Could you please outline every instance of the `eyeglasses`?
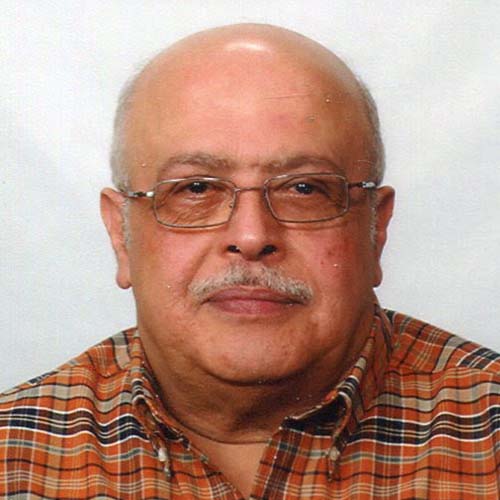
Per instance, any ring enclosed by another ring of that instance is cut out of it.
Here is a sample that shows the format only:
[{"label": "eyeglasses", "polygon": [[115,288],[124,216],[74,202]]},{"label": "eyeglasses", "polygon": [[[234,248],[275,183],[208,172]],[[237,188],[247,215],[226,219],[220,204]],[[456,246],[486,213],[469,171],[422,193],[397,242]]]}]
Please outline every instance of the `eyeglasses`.
[{"label": "eyeglasses", "polygon": [[301,173],[275,176],[265,180],[262,186],[250,187],[237,187],[231,180],[214,177],[196,176],[165,180],[157,183],[151,191],[124,191],[124,195],[130,198],[149,198],[153,200],[154,213],[158,222],[165,226],[179,228],[206,228],[225,224],[230,220],[237,203],[237,194],[246,191],[262,191],[267,207],[274,218],[281,222],[290,223],[309,223],[331,220],[346,214],[349,208],[349,192],[350,188],[373,189],[378,185],[372,181],[363,181],[350,183],[342,176],[330,173]]}]

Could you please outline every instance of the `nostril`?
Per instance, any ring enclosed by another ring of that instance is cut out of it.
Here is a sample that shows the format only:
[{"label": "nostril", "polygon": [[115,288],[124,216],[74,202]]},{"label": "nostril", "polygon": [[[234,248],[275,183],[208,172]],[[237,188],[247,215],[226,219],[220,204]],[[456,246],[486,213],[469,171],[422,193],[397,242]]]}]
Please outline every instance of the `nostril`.
[{"label": "nostril", "polygon": [[227,248],[227,250],[231,253],[241,253],[240,248],[235,245],[229,245]]},{"label": "nostril", "polygon": [[276,252],[277,251],[277,247],[274,245],[265,245],[261,251],[262,256],[263,255],[268,255]]}]

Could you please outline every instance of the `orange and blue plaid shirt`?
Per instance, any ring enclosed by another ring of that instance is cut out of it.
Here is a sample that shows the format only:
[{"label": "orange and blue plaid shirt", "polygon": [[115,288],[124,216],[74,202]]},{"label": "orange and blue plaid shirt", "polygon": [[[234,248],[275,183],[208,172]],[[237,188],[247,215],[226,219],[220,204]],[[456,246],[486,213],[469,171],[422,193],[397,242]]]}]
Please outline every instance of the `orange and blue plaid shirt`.
[{"label": "orange and blue plaid shirt", "polygon": [[[380,311],[377,306],[372,330],[356,363],[320,405],[303,414],[288,417],[268,442],[255,478],[251,498],[256,500],[333,499],[472,499],[500,499],[500,356],[475,344],[398,313]],[[0,398],[0,499],[174,499],[239,500],[243,497],[206,458],[176,429],[157,395],[154,379],[146,365],[138,331],[129,330],[110,338],[56,370],[4,393]]]}]

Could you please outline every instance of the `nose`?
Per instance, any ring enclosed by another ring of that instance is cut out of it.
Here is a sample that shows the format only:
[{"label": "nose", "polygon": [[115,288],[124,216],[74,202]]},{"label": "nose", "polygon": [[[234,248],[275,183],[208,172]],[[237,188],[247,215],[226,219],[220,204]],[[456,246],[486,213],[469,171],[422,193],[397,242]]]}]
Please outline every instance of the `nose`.
[{"label": "nose", "polygon": [[236,258],[236,254],[245,260],[252,261],[276,259],[283,253],[283,245],[279,243],[280,237],[284,227],[273,217],[268,208],[261,189],[249,189],[242,189],[238,191],[233,213],[231,218],[224,228],[223,251]]}]

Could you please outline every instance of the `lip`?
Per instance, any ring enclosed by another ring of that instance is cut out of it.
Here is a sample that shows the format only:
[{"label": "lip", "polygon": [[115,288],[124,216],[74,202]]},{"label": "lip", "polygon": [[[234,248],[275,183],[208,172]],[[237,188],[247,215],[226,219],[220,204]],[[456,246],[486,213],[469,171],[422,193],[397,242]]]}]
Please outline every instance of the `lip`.
[{"label": "lip", "polygon": [[235,314],[258,315],[258,316],[281,313],[294,305],[301,304],[301,302],[295,298],[289,296],[269,289],[253,288],[243,288],[239,287],[220,290],[214,293],[207,298],[205,302],[222,311]]}]

